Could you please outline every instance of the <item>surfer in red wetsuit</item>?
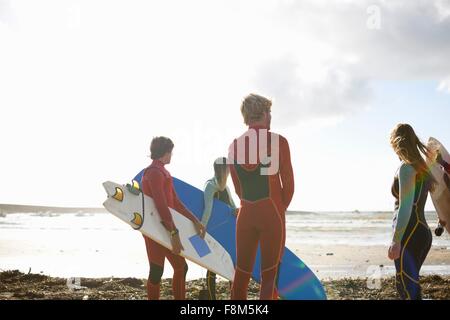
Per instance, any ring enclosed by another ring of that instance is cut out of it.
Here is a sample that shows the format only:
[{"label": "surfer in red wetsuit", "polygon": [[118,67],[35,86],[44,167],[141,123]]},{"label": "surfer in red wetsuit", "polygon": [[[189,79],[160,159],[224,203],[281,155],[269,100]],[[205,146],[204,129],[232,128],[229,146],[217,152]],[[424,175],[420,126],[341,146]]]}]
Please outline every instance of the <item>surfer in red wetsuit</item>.
[{"label": "surfer in red wetsuit", "polygon": [[231,298],[235,300],[242,300],[247,298],[247,291],[255,260],[257,249],[259,243],[261,250],[261,278],[260,299],[267,300],[278,298],[276,285],[278,268],[282,256],[285,243],[285,212],[291,201],[294,191],[294,180],[289,147],[287,140],[280,135],[270,132],[271,114],[271,101],[261,96],[255,94],[251,94],[242,101],[241,110],[245,124],[249,126],[248,130],[230,145],[228,160],[231,174],[235,189],[241,201],[241,207],[238,214],[236,229],[236,240],[237,260]]},{"label": "surfer in red wetsuit", "polygon": [[163,137],[157,137],[152,140],[150,148],[152,162],[150,166],[145,169],[142,179],[142,190],[145,195],[150,196],[154,200],[155,206],[161,218],[161,222],[171,237],[172,251],[162,246],[144,235],[150,270],[147,285],[148,300],[155,300],[159,299],[160,291],[160,283],[164,267],[165,258],[167,258],[172,266],[174,271],[172,285],[174,298],[177,300],[185,300],[185,279],[188,267],[184,258],[179,255],[184,248],[181,243],[178,231],[174,223],[170,212],[169,207],[174,209],[192,221],[198,233],[203,237],[205,233],[205,229],[198,219],[188,210],[178,198],[173,186],[173,181],[169,172],[165,169],[165,165],[170,163],[172,151],[174,146],[173,142],[169,138]]}]

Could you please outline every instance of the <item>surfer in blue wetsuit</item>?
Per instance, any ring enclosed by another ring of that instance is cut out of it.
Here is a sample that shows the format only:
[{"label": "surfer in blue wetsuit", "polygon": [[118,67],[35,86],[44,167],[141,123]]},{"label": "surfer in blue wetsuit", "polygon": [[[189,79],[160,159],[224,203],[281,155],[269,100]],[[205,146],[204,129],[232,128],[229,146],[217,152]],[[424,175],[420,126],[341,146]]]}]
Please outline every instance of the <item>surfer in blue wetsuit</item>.
[{"label": "surfer in blue wetsuit", "polygon": [[[210,179],[205,183],[204,194],[204,209],[201,221],[208,231],[208,225],[212,211],[214,199],[218,199],[230,206],[234,214],[237,214],[237,209],[227,185],[226,185],[229,174],[229,169],[227,165],[225,157],[217,158],[214,163],[214,177]],[[216,284],[216,274],[208,270],[206,277],[207,290],[200,292],[201,299],[212,300],[216,300],[215,290]]]},{"label": "surfer in blue wetsuit", "polygon": [[394,150],[402,162],[392,187],[392,192],[396,200],[394,219],[394,233],[391,245],[388,252],[388,257],[395,262],[396,272],[396,287],[401,299],[422,299],[421,288],[419,282],[419,272],[431,247],[432,235],[429,227],[425,219],[424,209],[428,194],[433,189],[436,182],[430,172],[421,154],[431,158],[430,150],[419,140],[411,126],[407,124],[398,124],[392,132],[390,141]]}]

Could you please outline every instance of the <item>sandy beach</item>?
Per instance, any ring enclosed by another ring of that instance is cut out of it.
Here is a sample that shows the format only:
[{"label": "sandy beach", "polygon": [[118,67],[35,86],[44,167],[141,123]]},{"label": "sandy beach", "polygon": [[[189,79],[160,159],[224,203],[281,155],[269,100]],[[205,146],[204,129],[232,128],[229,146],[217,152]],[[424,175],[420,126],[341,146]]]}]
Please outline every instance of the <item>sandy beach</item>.
[{"label": "sandy beach", "polygon": [[[78,282],[74,279],[55,278],[37,274],[25,274],[17,271],[5,271],[0,273],[0,300],[19,300],[23,299],[30,300],[41,299],[88,300],[146,300],[145,280],[134,278],[81,278]],[[324,286],[329,300],[347,300],[364,299],[377,300],[398,299],[394,284],[394,279],[390,277],[381,281],[379,288],[373,289],[368,288],[366,279],[345,279],[324,281]],[[424,299],[443,300],[450,299],[450,276],[443,277],[435,275],[422,277],[421,281]],[[204,280],[187,281],[187,300],[199,300],[199,291],[204,288]],[[226,300],[230,298],[230,290],[229,283],[221,280],[217,285],[217,300]],[[161,287],[161,300],[173,299],[171,293],[171,279],[163,279]],[[252,281],[249,287],[248,296],[249,300],[258,299],[259,285]]]},{"label": "sandy beach", "polygon": [[[382,277],[388,277],[395,274],[394,262],[387,258],[387,246],[356,246],[344,245],[326,246],[296,245],[294,244],[288,247],[301,258],[316,274],[320,279],[324,280],[331,279],[335,280],[343,278],[363,278],[372,276],[375,272],[380,272]],[[436,274],[450,276],[450,247],[444,246],[433,246],[430,251],[424,264],[421,271],[421,275],[431,275]]]},{"label": "sandy beach", "polygon": [[[116,218],[106,214],[85,213],[81,212],[75,213],[40,212],[31,214],[25,213],[10,214],[0,219],[0,299],[146,299],[145,280],[149,268],[141,234],[132,230]],[[395,273],[394,264],[387,257],[387,245],[383,245],[389,238],[389,214],[359,214],[321,213],[288,216],[288,235],[286,245],[309,266],[323,283],[329,299],[398,299],[393,279]],[[421,271],[424,295],[428,299],[450,299],[450,249],[449,234],[444,234],[441,238],[433,237],[433,245]],[[200,290],[204,288],[205,270],[190,262],[187,277],[187,299],[198,299]],[[168,262],[163,274],[162,299],[171,299],[170,279],[173,271]],[[218,299],[230,299],[228,281],[219,281],[217,293]],[[249,299],[258,298],[259,286],[253,282],[249,289]]]}]

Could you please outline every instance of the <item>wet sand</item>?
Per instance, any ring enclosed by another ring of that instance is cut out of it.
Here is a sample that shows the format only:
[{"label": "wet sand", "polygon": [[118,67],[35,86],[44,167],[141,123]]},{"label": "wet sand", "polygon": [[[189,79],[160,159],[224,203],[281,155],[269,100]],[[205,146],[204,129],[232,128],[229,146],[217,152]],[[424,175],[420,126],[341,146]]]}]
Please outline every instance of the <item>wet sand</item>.
[{"label": "wet sand", "polygon": [[[58,299],[71,300],[142,300],[146,298],[145,280],[133,278],[81,278],[79,282],[72,279],[55,278],[37,274],[25,274],[17,271],[4,271],[0,273],[0,300]],[[367,279],[351,279],[329,280],[323,282],[329,299],[337,300],[358,299],[398,299],[394,284],[394,279],[390,277],[382,280],[378,289],[369,289]],[[434,275],[421,277],[424,299],[446,300],[450,299],[450,277]],[[204,289],[204,280],[199,280],[187,281],[187,299],[198,300],[200,290]],[[230,299],[229,281],[218,281],[217,286],[217,298],[221,300]],[[171,279],[163,279],[161,289],[161,299],[172,299],[171,292]],[[259,285],[252,281],[249,287],[248,296],[250,300],[258,298]]]},{"label": "wet sand", "polygon": [[[394,262],[387,258],[387,246],[351,246],[347,245],[319,246],[292,244],[288,247],[307,264],[315,273],[319,279],[324,280],[330,279],[335,280],[346,278],[365,278],[372,275],[379,269],[382,277],[388,277],[395,274]],[[450,247],[444,246],[433,246],[428,254],[421,271],[421,275],[433,275],[450,276]]]}]

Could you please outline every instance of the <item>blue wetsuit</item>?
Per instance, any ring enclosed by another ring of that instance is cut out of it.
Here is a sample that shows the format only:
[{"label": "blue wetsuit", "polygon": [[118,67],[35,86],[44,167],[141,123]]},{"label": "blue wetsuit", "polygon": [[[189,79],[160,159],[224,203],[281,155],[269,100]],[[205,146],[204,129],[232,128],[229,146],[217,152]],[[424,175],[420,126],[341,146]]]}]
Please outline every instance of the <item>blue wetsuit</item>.
[{"label": "blue wetsuit", "polygon": [[432,241],[432,235],[429,227],[425,219],[424,209],[428,193],[431,187],[431,180],[429,176],[422,176],[414,172],[411,183],[410,196],[402,192],[403,195],[407,195],[405,198],[411,197],[411,207],[407,208],[409,215],[406,213],[406,221],[401,223],[400,219],[405,219],[405,216],[399,218],[401,204],[400,201],[409,201],[406,199],[401,199],[400,187],[408,188],[408,186],[400,185],[398,176],[395,177],[392,189],[392,193],[396,199],[396,214],[394,217],[394,225],[400,223],[405,227],[396,226],[396,233],[393,238],[401,241],[401,250],[400,257],[395,260],[396,274],[396,285],[398,293],[402,299],[407,299],[418,300],[422,298],[421,288],[419,282],[419,273],[422,266],[431,247]]},{"label": "blue wetsuit", "polygon": [[[216,178],[212,178],[206,182],[205,187],[204,197],[205,207],[202,217],[201,222],[207,227],[209,220],[211,216],[213,205],[213,200],[218,199],[228,205],[235,210],[236,208],[229,189],[228,187],[221,191],[218,182]],[[207,288],[205,296],[202,297],[202,299],[209,300],[216,300],[216,274],[208,270],[206,277]]]}]

